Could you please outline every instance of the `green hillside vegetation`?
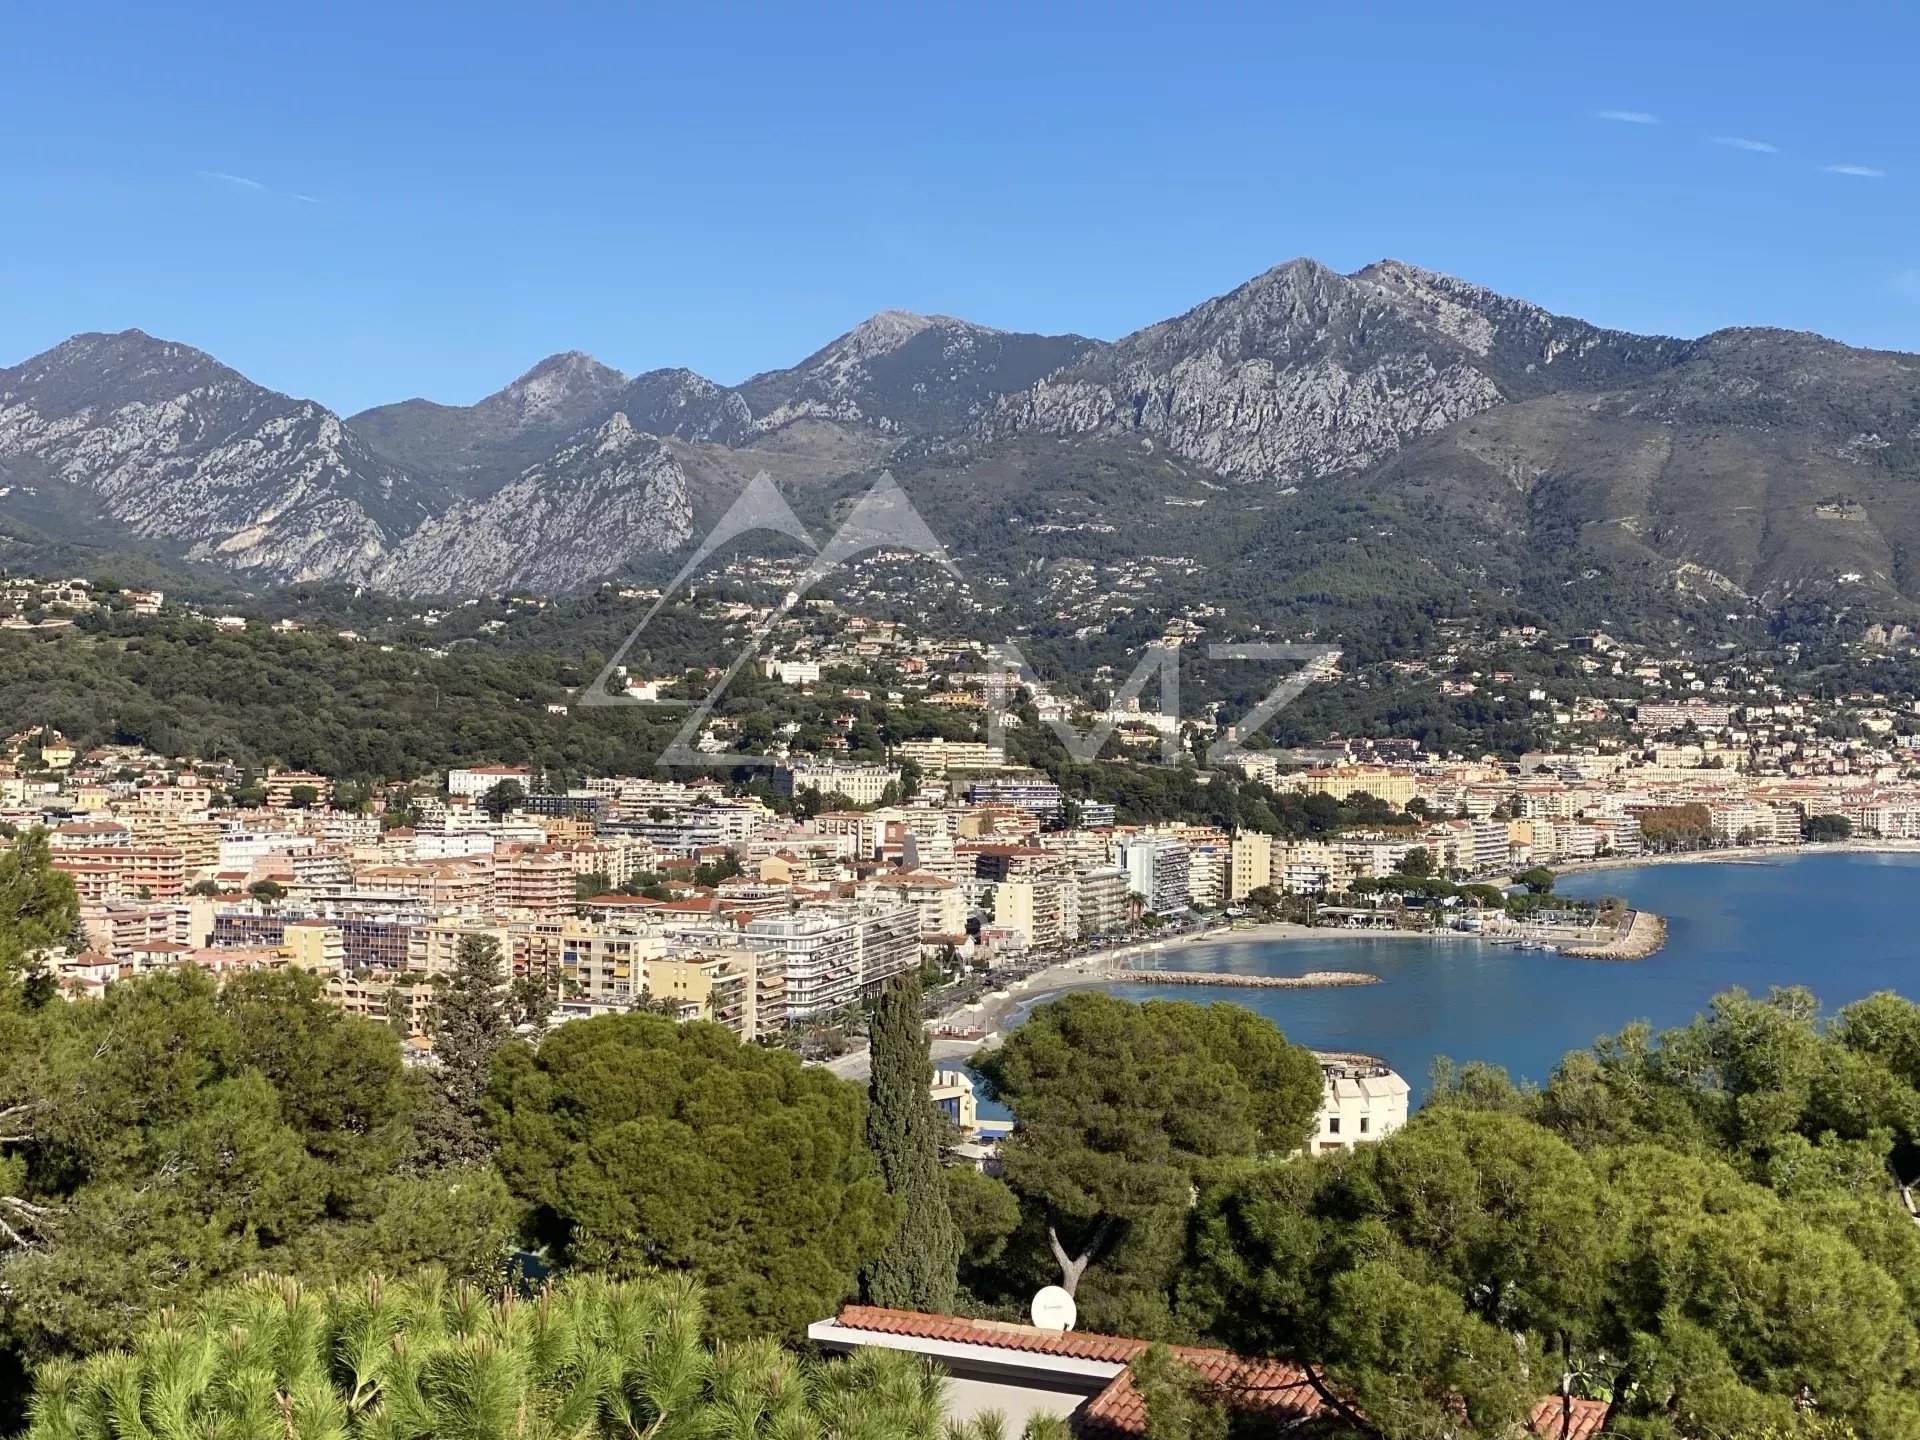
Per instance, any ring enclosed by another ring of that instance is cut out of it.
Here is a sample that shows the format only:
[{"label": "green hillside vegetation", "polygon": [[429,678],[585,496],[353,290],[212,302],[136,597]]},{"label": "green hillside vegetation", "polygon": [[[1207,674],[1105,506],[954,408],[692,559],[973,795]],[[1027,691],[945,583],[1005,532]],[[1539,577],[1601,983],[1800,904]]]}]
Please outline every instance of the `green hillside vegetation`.
[{"label": "green hillside vegetation", "polygon": [[[142,619],[114,613],[69,629],[0,635],[0,707],[35,724],[52,726],[84,748],[116,742],[256,770],[267,765],[325,773],[359,794],[368,783],[410,781],[454,765],[525,760],[558,788],[588,774],[647,774],[686,718],[685,708],[581,707],[577,692],[600,668],[598,650],[571,655],[463,644],[438,655],[402,646],[350,641],[321,630],[224,632],[183,616]],[[1292,835],[1322,833],[1351,824],[1406,823],[1398,811],[1274,792],[1195,765],[1126,764],[1117,745],[1092,765],[1076,762],[1029,709],[1010,740],[1015,757],[1053,775],[1073,798],[1113,801],[1129,823],[1184,818]],[[773,682],[750,667],[738,674],[713,711],[733,726],[737,746],[756,752],[790,722],[794,750],[878,762],[893,743],[925,737],[978,738],[978,720],[914,701],[848,700],[827,686],[812,696]],[[1524,750],[1531,736],[1470,697],[1448,705],[1380,690],[1337,688],[1302,700],[1302,721],[1286,713],[1275,737],[1294,744],[1380,716],[1384,733],[1414,733],[1432,744],[1468,742]],[[711,627],[692,621],[663,625],[654,652],[662,659],[710,660],[720,643]],[[1216,667],[1214,673],[1234,703],[1250,708],[1268,683]],[[718,770],[772,799],[765,769]],[[712,683],[702,670],[687,673],[679,693],[702,699]],[[851,714],[845,751],[832,751],[833,720]],[[872,683],[861,670],[834,675],[843,684]]]}]

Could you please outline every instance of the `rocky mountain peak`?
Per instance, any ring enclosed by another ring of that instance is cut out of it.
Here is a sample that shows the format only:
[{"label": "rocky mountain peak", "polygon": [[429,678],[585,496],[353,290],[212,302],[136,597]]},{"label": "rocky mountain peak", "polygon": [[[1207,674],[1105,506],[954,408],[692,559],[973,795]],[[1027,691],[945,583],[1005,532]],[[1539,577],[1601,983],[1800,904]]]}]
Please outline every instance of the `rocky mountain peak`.
[{"label": "rocky mountain peak", "polygon": [[113,333],[93,332],[78,334],[11,369],[0,369],[0,391],[34,393],[43,406],[59,409],[168,399],[200,386],[222,382],[251,384],[206,352],[181,343],[160,339],[136,328]]},{"label": "rocky mountain peak", "polygon": [[497,421],[516,427],[577,424],[583,413],[612,396],[628,383],[628,376],[579,351],[569,351],[547,357],[499,391],[482,399],[475,407]]},{"label": "rocky mountain peak", "polygon": [[1492,350],[1499,321],[1545,316],[1545,312],[1523,301],[1516,301],[1452,276],[1388,259],[1363,268],[1349,277],[1355,284],[1392,304],[1476,356],[1486,356]]},{"label": "rocky mountain peak", "polygon": [[904,310],[893,309],[880,312],[865,320],[827,347],[841,356],[857,360],[891,352],[926,331],[936,329],[968,335],[985,335],[1002,333],[987,327],[946,315],[923,315]]},{"label": "rocky mountain peak", "polygon": [[884,431],[928,430],[963,423],[979,415],[999,395],[1021,389],[1083,352],[1090,343],[1078,337],[1049,337],[1006,332],[948,316],[889,310],[872,316],[790,369],[756,375],[739,387],[759,429],[772,429],[803,417],[826,418],[874,426]]}]

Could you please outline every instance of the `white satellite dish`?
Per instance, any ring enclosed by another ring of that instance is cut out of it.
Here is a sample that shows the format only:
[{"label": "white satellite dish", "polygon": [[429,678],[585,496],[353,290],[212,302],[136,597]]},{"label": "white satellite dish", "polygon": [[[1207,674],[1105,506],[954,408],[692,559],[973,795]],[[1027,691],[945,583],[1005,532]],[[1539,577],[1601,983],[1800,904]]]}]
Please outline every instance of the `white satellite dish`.
[{"label": "white satellite dish", "polygon": [[1061,1286],[1048,1285],[1038,1291],[1031,1302],[1030,1313],[1033,1325],[1044,1330],[1063,1331],[1071,1330],[1076,1322],[1077,1308],[1073,1296]]}]

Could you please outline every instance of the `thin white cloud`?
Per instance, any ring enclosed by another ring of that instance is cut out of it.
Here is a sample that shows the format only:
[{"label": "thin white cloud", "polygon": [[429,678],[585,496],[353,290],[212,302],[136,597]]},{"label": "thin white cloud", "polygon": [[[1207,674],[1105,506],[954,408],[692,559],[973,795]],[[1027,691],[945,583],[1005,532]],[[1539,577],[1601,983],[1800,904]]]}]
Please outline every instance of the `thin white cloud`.
[{"label": "thin white cloud", "polygon": [[1656,125],[1660,123],[1659,117],[1649,112],[1614,109],[1604,109],[1595,112],[1595,118],[1608,121],[1641,125]]},{"label": "thin white cloud", "polygon": [[269,188],[263,183],[247,177],[231,173],[201,169],[194,172],[202,177],[257,191],[265,191]]},{"label": "thin white cloud", "polygon": [[1712,137],[1711,143],[1725,147],[1756,153],[1773,154],[1778,152],[1778,147],[1768,142],[1748,138],[1729,136]]},{"label": "thin white cloud", "polygon": [[298,201],[309,204],[315,204],[319,203],[315,198],[309,195],[299,193],[295,193],[290,197]]},{"label": "thin white cloud", "polygon": [[1822,167],[1826,173],[1862,178],[1884,178],[1886,171],[1856,163],[1837,163]]}]

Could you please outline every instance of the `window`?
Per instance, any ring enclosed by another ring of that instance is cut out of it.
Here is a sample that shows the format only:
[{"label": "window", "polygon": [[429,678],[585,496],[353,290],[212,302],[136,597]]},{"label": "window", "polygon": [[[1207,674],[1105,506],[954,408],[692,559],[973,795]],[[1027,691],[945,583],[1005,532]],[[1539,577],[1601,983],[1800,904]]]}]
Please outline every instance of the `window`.
[{"label": "window", "polygon": [[1336,1135],[1340,1133],[1340,1119],[1337,1115],[1328,1118],[1327,1127],[1327,1133],[1331,1135]]},{"label": "window", "polygon": [[1369,1132],[1369,1117],[1361,1116],[1359,1123],[1359,1129],[1361,1134],[1365,1134]]}]

